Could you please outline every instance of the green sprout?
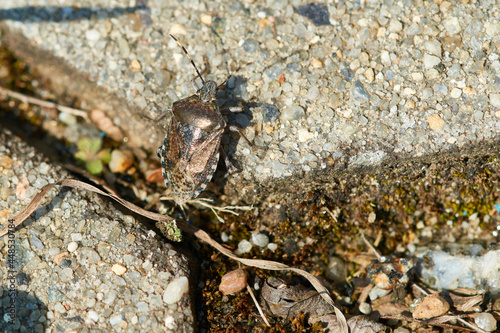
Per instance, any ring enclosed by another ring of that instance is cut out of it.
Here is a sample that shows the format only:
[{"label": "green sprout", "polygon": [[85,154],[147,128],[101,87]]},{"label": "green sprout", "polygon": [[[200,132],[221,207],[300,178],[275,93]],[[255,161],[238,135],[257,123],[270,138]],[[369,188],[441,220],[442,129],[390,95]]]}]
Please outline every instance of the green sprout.
[{"label": "green sprout", "polygon": [[104,164],[109,163],[111,158],[111,152],[107,149],[101,149],[102,142],[101,139],[97,139],[91,140],[88,138],[83,138],[79,140],[77,146],[79,151],[74,154],[75,158],[84,163],[87,171],[94,175],[99,175],[102,173]]}]

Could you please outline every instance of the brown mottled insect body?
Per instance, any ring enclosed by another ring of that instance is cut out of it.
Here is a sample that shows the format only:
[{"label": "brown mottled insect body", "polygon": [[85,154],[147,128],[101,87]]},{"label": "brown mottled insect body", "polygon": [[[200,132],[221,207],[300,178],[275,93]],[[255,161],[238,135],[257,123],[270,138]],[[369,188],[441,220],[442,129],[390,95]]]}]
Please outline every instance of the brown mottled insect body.
[{"label": "brown mottled insect body", "polygon": [[219,87],[214,81],[204,81],[190,56],[185,49],[174,36],[171,36],[182,48],[191,61],[198,75],[203,82],[203,86],[193,95],[173,103],[172,110],[173,115],[168,126],[168,131],[163,144],[157,152],[161,162],[163,176],[170,195],[179,205],[196,198],[207,186],[216,170],[219,159],[219,151],[222,135],[226,127],[226,122],[221,113],[216,100],[216,94]]}]

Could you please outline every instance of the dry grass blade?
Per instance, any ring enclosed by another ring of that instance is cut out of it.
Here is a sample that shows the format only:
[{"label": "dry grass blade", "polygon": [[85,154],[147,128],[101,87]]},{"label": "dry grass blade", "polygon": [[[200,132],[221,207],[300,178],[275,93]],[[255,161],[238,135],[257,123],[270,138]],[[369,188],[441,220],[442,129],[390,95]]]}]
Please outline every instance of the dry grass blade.
[{"label": "dry grass blade", "polygon": [[257,300],[250,286],[247,285],[246,288],[250,295],[254,303],[255,304],[260,315],[264,321],[266,325],[266,326],[270,327],[271,326],[262,310],[262,309]]},{"label": "dry grass blade", "polygon": [[4,94],[9,97],[17,99],[23,102],[36,105],[47,108],[52,108],[58,110],[58,111],[67,113],[84,118],[89,123],[89,118],[87,112],[77,109],[61,105],[51,102],[33,97],[29,96],[1,87],[0,88],[0,93]]},{"label": "dry grass blade", "polygon": [[245,265],[263,269],[276,270],[286,270],[294,272],[306,278],[321,296],[333,307],[340,326],[340,332],[344,333],[348,333],[349,329],[344,315],[335,305],[328,291],[319,281],[316,277],[306,271],[277,262],[266,260],[240,258],[211,238],[206,232],[191,225],[187,222],[183,220],[176,220],[169,216],[155,213],[145,210],[113,194],[102,191],[98,188],[84,182],[72,179],[63,179],[63,180],[44,186],[24,210],[9,220],[9,224],[0,230],[0,238],[8,233],[11,222],[15,228],[28,218],[36,209],[47,192],[57,185],[83,189],[111,198],[128,209],[136,213],[155,221],[162,222],[175,222],[178,228],[195,236],[213,247],[226,256]]}]

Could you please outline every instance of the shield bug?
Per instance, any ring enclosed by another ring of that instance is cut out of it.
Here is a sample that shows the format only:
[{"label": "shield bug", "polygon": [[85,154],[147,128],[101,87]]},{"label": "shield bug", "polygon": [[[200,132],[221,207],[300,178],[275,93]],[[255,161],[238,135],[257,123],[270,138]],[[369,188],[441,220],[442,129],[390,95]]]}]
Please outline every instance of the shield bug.
[{"label": "shield bug", "polygon": [[[217,92],[226,81],[219,85],[215,82],[210,80],[204,80],[190,55],[184,47],[174,36],[170,35],[188,57],[203,85],[194,95],[174,102],[171,109],[172,115],[170,122],[167,126],[167,133],[162,146],[158,149],[157,153],[161,162],[163,177],[170,196],[177,204],[181,205],[188,201],[195,199],[205,188],[210,181],[217,167],[221,150],[220,144],[223,133],[227,127],[226,122],[217,103]],[[229,112],[241,112],[242,108],[232,108]],[[229,126],[229,130],[240,131],[235,127]]]}]

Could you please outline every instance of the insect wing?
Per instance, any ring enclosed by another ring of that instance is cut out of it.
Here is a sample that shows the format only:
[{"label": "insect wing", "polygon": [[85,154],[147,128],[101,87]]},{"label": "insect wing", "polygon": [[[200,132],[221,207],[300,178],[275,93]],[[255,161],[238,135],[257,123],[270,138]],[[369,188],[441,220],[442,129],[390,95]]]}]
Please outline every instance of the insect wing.
[{"label": "insect wing", "polygon": [[221,137],[223,129],[218,130],[214,132],[208,133],[203,130],[187,124],[179,123],[179,137],[182,138],[183,148],[182,157],[179,161],[179,171],[183,171],[186,178],[192,180],[195,190],[193,194],[193,199],[202,191],[210,181],[216,169],[219,157],[219,149]]},{"label": "insect wing", "polygon": [[181,154],[181,146],[178,139],[177,132],[177,126],[178,124],[174,118],[172,118],[168,127],[170,129],[167,136],[165,138],[162,146],[159,148],[157,153],[159,157],[161,164],[163,177],[167,188],[172,184],[171,177],[172,173],[177,169],[177,165]]}]

